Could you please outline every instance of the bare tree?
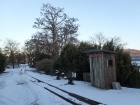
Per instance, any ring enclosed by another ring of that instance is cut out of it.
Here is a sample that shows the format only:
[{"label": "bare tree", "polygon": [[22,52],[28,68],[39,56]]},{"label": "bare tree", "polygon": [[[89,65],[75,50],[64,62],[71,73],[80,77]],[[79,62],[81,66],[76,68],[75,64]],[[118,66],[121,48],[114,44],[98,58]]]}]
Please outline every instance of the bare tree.
[{"label": "bare tree", "polygon": [[98,49],[102,49],[102,48],[104,44],[104,43],[109,39],[105,37],[102,33],[99,33],[94,36],[96,37],[92,37],[91,35],[90,39],[91,45],[92,43],[95,47],[96,45]]},{"label": "bare tree", "polygon": [[33,39],[29,39],[31,40],[27,40],[25,43],[25,49],[28,54],[30,54],[36,51],[36,50],[38,46],[37,45],[37,41],[39,40]]},{"label": "bare tree", "polygon": [[[90,39],[90,43],[94,45],[93,46],[97,48],[98,49],[104,49],[108,50],[106,49],[111,50],[113,51],[114,48],[114,51],[119,47],[119,48],[123,48],[126,44],[127,43],[122,43],[121,39],[120,38],[120,37],[113,36],[115,37],[111,38],[108,38],[106,37],[101,33],[97,34],[96,34],[94,38],[93,35]],[[104,48],[107,47],[109,48]],[[113,48],[110,48],[111,47]]]},{"label": "bare tree", "polygon": [[[41,30],[42,35],[38,35],[37,37],[42,38],[40,39],[44,42],[38,44],[41,44],[41,46],[47,46],[46,49],[50,50],[53,57],[57,55],[61,50],[65,44],[72,42],[76,42],[77,40],[77,38],[75,38],[79,35],[77,33],[79,25],[74,23],[79,20],[75,18],[73,18],[67,17],[69,16],[62,11],[65,9],[57,7],[59,8],[57,8],[52,6],[53,5],[47,4],[43,4],[43,6],[40,13],[41,13],[41,18],[37,18],[35,23],[34,21],[34,23],[33,27]],[[32,42],[34,41],[29,40]],[[33,39],[35,39],[34,37]]]},{"label": "bare tree", "polygon": [[116,47],[116,49],[118,45],[120,49],[121,48],[122,48],[126,46],[127,45],[126,41],[124,44],[120,37],[113,36],[115,37],[112,38],[113,42],[113,43]]},{"label": "bare tree", "polygon": [[14,69],[15,58],[15,55],[18,51],[19,53],[18,45],[19,47],[19,43],[11,39],[7,39],[4,44],[4,53],[8,56],[9,56],[10,63],[12,63]]}]

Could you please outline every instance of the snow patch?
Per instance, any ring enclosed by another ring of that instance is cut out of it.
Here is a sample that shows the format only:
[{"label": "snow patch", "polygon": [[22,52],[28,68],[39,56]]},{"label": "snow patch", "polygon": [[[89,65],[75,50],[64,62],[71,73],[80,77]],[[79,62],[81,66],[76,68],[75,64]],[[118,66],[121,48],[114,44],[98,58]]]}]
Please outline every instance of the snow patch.
[{"label": "snow patch", "polygon": [[2,89],[6,86],[4,81],[0,81],[0,89]]},{"label": "snow patch", "polygon": [[7,97],[1,96],[0,97],[0,105],[16,105],[16,102]]},{"label": "snow patch", "polygon": [[24,80],[15,81],[17,82],[17,85],[27,85],[28,83],[28,82]]}]

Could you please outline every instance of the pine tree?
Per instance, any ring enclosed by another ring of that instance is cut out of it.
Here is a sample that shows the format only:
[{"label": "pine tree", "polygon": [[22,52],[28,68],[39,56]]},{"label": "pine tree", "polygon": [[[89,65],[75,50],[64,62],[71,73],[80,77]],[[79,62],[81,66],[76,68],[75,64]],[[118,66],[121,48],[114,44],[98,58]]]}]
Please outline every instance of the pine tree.
[{"label": "pine tree", "polygon": [[6,58],[1,52],[0,55],[0,73],[1,73],[5,71],[6,62]]}]

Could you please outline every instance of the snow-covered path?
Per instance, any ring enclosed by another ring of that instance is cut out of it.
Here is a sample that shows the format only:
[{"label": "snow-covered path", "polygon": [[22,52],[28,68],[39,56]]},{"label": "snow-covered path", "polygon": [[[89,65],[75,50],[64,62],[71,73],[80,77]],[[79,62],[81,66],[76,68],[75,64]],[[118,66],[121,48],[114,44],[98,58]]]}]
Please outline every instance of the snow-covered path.
[{"label": "snow-covered path", "polygon": [[[60,88],[67,91],[78,94],[80,95],[91,99],[108,105],[140,105],[140,89],[137,89],[122,87],[122,90],[114,90],[112,89],[108,90],[104,90],[93,87],[90,83],[86,82],[78,81],[74,81],[75,85],[65,85],[68,81],[63,79],[59,80],[56,80],[54,76],[47,75],[39,73],[32,72],[30,68],[26,67],[26,73],[21,73],[21,68],[13,69],[6,69],[6,71],[7,73],[0,74],[0,105],[70,105],[70,104],[57,96],[53,94],[41,87],[42,86],[46,86],[45,84],[34,82],[36,83],[30,82],[35,80],[31,77],[33,77],[37,78],[47,83],[51,84]],[[66,97],[68,96],[63,94],[65,98]],[[35,84],[39,84],[40,86],[39,86]],[[80,104],[83,105],[83,103]]]},{"label": "snow-covered path", "polygon": [[57,105],[71,105],[68,103],[56,96],[42,88],[34,84],[29,80],[29,76],[25,73],[21,73],[20,70],[20,68],[12,70],[13,69],[7,69],[6,71],[7,73],[0,74],[0,105]]}]

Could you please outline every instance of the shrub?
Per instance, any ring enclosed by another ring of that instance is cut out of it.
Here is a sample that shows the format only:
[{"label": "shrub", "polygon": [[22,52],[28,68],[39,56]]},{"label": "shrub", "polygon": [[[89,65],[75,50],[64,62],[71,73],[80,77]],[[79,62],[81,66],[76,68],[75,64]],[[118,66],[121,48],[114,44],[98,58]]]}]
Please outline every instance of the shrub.
[{"label": "shrub", "polygon": [[44,59],[42,60],[37,62],[36,65],[36,69],[39,71],[43,71],[47,74],[50,74],[52,66],[52,60],[50,59]]},{"label": "shrub", "polygon": [[6,62],[6,58],[1,52],[0,55],[0,73],[1,73],[5,71]]},{"label": "shrub", "polygon": [[77,57],[76,62],[77,72],[76,70],[77,74],[77,75],[76,79],[81,80],[83,80],[83,73],[86,73],[84,72],[89,73],[90,73],[90,66],[89,59],[89,55],[85,53],[83,53],[83,51],[91,49],[94,49],[94,47],[90,44],[86,42],[81,42],[78,48]]},{"label": "shrub", "polygon": [[60,57],[56,57],[58,58],[53,59],[52,64],[52,70],[51,74],[54,75],[55,75],[55,71],[56,72],[55,70],[59,70],[59,71],[64,72],[61,68]]},{"label": "shrub", "polygon": [[77,50],[77,46],[73,44],[67,44],[63,49],[60,55],[60,69],[63,71],[68,73],[70,71],[75,71],[76,69],[76,64]]},{"label": "shrub", "polygon": [[70,44],[70,43],[64,46],[64,48],[63,48],[61,53],[59,57],[53,61],[53,69],[56,69],[62,71],[60,72],[68,73],[69,71],[74,72],[78,73],[77,74],[77,75],[76,79],[81,80],[83,80],[83,73],[86,72],[90,72],[89,59],[88,54],[83,53],[83,51],[88,50],[86,49],[91,49],[93,48],[92,45],[86,42],[82,42],[78,45]]}]

